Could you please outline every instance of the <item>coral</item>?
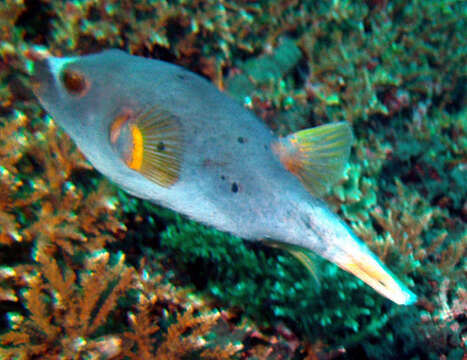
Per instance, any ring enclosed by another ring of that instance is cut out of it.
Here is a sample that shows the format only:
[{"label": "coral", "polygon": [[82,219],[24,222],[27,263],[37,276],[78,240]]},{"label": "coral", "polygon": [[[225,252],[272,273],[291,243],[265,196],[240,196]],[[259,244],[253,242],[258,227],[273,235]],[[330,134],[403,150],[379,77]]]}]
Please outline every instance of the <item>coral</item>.
[{"label": "coral", "polygon": [[[0,26],[1,30],[0,39],[2,42],[2,49],[8,48],[12,46],[12,42],[16,42],[20,39],[22,34],[20,29],[15,28],[16,21],[23,11],[25,10],[26,6],[22,0],[8,0],[0,4]],[[11,52],[14,52],[14,50],[10,48]]]},{"label": "coral", "polygon": [[[146,270],[136,273],[133,268],[125,265],[125,258],[122,253],[112,255],[105,251],[98,251],[85,258],[84,264],[75,263],[62,265],[48,254],[47,250],[38,248],[35,252],[39,266],[35,271],[15,275],[25,278],[27,290],[21,295],[30,316],[10,314],[10,326],[12,330],[0,336],[0,355],[5,359],[28,359],[39,356],[50,357],[54,354],[58,354],[67,359],[86,357],[96,358],[102,356],[113,358],[117,356],[138,359],[180,359],[189,354],[199,352],[202,359],[229,359],[243,347],[239,345],[234,345],[228,342],[219,346],[210,346],[202,337],[207,335],[218,322],[220,317],[220,313],[204,313],[194,317],[193,308],[202,309],[200,305],[186,305],[185,292],[177,292],[168,285],[164,286],[160,275],[153,280],[145,280]],[[181,311],[185,306],[189,307],[182,313],[176,313],[176,317],[172,320],[162,341],[156,345],[162,319],[153,312]],[[121,330],[126,314],[128,314],[129,326],[125,332]],[[132,305],[133,311],[128,312],[129,305],[121,305],[125,302]],[[80,271],[72,270],[80,265]]]},{"label": "coral", "polygon": [[8,245],[20,237],[18,231],[18,224],[15,222],[14,215],[9,212],[17,205],[11,197],[11,191],[15,191],[22,185],[22,181],[15,175],[18,172],[15,165],[18,160],[22,155],[22,146],[21,141],[13,142],[7,142],[8,138],[15,134],[24,121],[22,114],[17,113],[15,117],[16,120],[4,125],[0,130],[0,140],[1,172],[0,194],[1,198],[0,217],[0,243]]},{"label": "coral", "polygon": [[[27,126],[28,116],[16,110],[0,132],[0,156],[2,156],[2,180],[1,185],[5,190],[0,213],[4,223],[0,238],[5,245],[11,245],[14,241],[24,243],[35,241],[53,243],[70,254],[74,252],[71,241],[80,242],[83,251],[90,251],[102,248],[106,242],[114,240],[109,234],[115,234],[124,227],[114,216],[115,207],[107,183],[101,183],[94,193],[86,195],[72,179],[72,174],[91,169],[82,156],[70,141],[65,140],[65,135],[57,133],[55,126],[50,118],[44,132],[48,140],[41,133],[36,137],[24,130]],[[17,141],[11,142],[12,133]]]},{"label": "coral", "polygon": [[[324,13],[314,21],[313,30],[306,33],[303,38],[303,48],[314,65],[307,80],[315,89],[318,85],[318,94],[323,91],[335,95],[342,106],[327,108],[318,103],[317,113],[338,118],[344,118],[352,122],[369,119],[374,113],[389,117],[399,112],[405,107],[412,107],[417,101],[439,96],[446,96],[451,93],[452,85],[448,79],[461,79],[462,53],[456,50],[462,43],[460,32],[463,21],[457,21],[456,11],[462,11],[459,3],[453,2],[434,4],[426,2],[417,2],[406,5],[401,1],[392,1],[381,7],[364,6],[358,3],[341,2],[340,6],[336,6],[333,12]],[[430,71],[442,65],[446,71]],[[333,26],[337,21],[342,26]],[[444,103],[448,100],[437,99]],[[443,17],[437,16],[442,11]],[[327,56],[320,56],[324,51]],[[330,6],[324,3],[322,7]]]},{"label": "coral", "polygon": [[[410,192],[397,180],[397,196],[391,200],[391,204],[385,207],[389,209],[383,216],[381,208],[377,208],[373,211],[372,215],[384,232],[386,237],[385,241],[378,240],[378,234],[359,234],[370,243],[373,242],[379,245],[375,250],[382,259],[389,259],[392,247],[397,248],[397,253],[402,254],[404,258],[411,258],[423,262],[423,268],[431,265],[426,261],[428,256],[433,257],[430,261],[444,276],[455,276],[457,272],[463,272],[461,265],[456,272],[456,266],[461,264],[467,253],[467,232],[456,234],[451,234],[451,238],[447,241],[448,234],[446,230],[442,230],[434,237],[429,239],[429,243],[423,243],[423,239],[428,237],[422,236],[422,232],[428,229],[433,216],[444,217],[446,222],[448,216],[435,207],[428,210],[427,204],[414,190]],[[421,208],[424,212],[420,214]]]},{"label": "coral", "polygon": [[[180,358],[189,351],[197,350],[203,347],[204,342],[199,339],[206,332],[213,327],[220,315],[218,314],[209,314],[197,317],[193,317],[193,310],[188,310],[183,314],[177,316],[177,323],[173,324],[168,328],[167,337],[165,341],[158,349],[155,355],[158,359],[168,360]],[[219,359],[230,358],[236,351],[235,347],[229,346],[228,348],[222,349],[220,348],[205,350],[201,353],[201,358],[206,359]]]},{"label": "coral", "polygon": [[[222,340],[216,333],[216,329],[222,321],[218,312],[209,311],[207,306],[201,301],[195,301],[193,297],[188,302],[188,291],[177,289],[161,275],[157,263],[145,264],[146,258],[140,262],[136,286],[138,290],[138,301],[133,311],[129,313],[129,330],[123,333],[125,345],[122,353],[132,359],[151,359],[155,357],[159,359],[180,359],[188,354],[199,353],[202,359],[228,359],[242,349],[242,345],[235,345],[231,343],[229,336]],[[214,337],[215,341],[221,343],[222,347],[214,345],[205,339],[210,334]],[[161,336],[161,328],[165,329],[165,334]]]},{"label": "coral", "polygon": [[[127,47],[130,52],[135,54],[162,52],[186,65],[191,61],[201,72],[212,77],[218,85],[222,85],[222,68],[232,61],[234,52],[252,53],[262,47],[261,35],[265,32],[263,23],[268,26],[269,42],[273,43],[285,26],[292,28],[296,26],[291,16],[286,19],[287,24],[271,22],[270,13],[263,13],[262,8],[269,5],[270,11],[278,14],[288,8],[287,4],[277,3],[273,1],[267,1],[262,4],[256,4],[206,0],[191,2],[180,1],[134,2],[109,0],[98,3],[92,1],[76,2],[54,2],[55,16],[52,21],[53,48],[59,52],[76,50],[79,44],[81,52],[104,47]],[[212,59],[206,59],[204,55],[211,55]],[[291,1],[295,6],[298,1]]]},{"label": "coral", "polygon": [[[60,353],[66,358],[74,358],[78,356],[91,356],[93,352],[97,353],[103,339],[93,337],[97,330],[108,321],[107,317],[114,308],[119,297],[130,289],[130,285],[133,279],[132,269],[124,266],[123,255],[117,260],[115,265],[109,266],[109,254],[104,252],[88,258],[85,267],[78,273],[72,270],[70,266],[65,266],[63,271],[55,259],[51,258],[45,249],[37,248],[36,253],[37,261],[40,265],[36,274],[29,274],[27,281],[28,290],[23,294],[25,305],[29,312],[29,317],[19,317],[13,326],[13,330],[1,336],[0,342],[3,346],[0,350],[2,357],[6,359],[20,358],[27,359],[38,356],[49,355]],[[106,338],[112,338],[118,343],[118,337],[106,334]],[[114,354],[105,354],[109,356]]]}]

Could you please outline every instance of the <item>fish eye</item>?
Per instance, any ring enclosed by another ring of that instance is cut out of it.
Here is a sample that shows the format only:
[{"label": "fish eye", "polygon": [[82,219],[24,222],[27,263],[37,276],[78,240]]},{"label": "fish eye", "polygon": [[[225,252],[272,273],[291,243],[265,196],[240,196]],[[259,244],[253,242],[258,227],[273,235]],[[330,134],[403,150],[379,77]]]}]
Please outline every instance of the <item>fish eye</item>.
[{"label": "fish eye", "polygon": [[89,83],[85,75],[78,71],[69,69],[64,69],[61,75],[61,80],[65,88],[70,94],[75,95],[82,96],[86,93],[89,88]]}]

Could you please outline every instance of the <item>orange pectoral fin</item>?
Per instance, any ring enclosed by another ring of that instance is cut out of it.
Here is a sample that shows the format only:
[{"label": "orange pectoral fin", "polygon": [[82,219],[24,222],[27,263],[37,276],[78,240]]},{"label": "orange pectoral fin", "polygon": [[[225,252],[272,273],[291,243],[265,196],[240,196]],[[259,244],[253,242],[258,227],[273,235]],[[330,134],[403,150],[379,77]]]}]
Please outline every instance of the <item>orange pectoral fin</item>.
[{"label": "orange pectoral fin", "polygon": [[144,147],[142,134],[138,127],[134,125],[130,125],[130,131],[132,139],[132,146],[131,157],[127,161],[127,165],[132,169],[138,171],[140,170],[142,165],[143,159],[143,149]]},{"label": "orange pectoral fin", "polygon": [[183,148],[184,144],[181,123],[177,117],[158,107],[151,107],[144,111],[136,114],[132,111],[126,109],[116,116],[110,127],[110,141],[114,148],[126,165],[160,186],[169,187],[179,179],[183,155]]}]

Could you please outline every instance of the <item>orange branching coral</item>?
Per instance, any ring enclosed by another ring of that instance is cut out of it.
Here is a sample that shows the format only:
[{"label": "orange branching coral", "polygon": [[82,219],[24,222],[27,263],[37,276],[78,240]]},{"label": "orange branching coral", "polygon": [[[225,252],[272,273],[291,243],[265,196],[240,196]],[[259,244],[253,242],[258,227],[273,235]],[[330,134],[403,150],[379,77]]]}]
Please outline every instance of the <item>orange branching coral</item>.
[{"label": "orange branching coral", "polygon": [[[139,290],[138,301],[135,312],[129,314],[129,320],[131,331],[124,332],[125,349],[122,353],[131,359],[160,359],[175,360],[194,353],[200,353],[201,358],[209,360],[231,359],[233,355],[237,353],[242,349],[242,345],[233,345],[229,339],[223,339],[216,331],[217,326],[224,321],[218,312],[209,311],[207,304],[188,295],[187,290],[178,290],[160,275],[154,276],[148,276],[155,270],[144,264],[146,260],[142,260],[136,286]],[[216,337],[216,343],[223,345],[214,346],[204,338],[210,335]],[[161,336],[162,329],[159,323],[170,322],[165,335]]]},{"label": "orange branching coral", "polygon": [[[117,296],[131,288],[128,284],[128,275],[122,270],[122,281],[117,280],[118,269],[105,262],[95,269],[89,262],[85,267],[77,263],[73,256],[99,250],[116,237],[125,228],[116,216],[118,209],[110,186],[105,181],[94,187],[79,179],[80,175],[92,175],[90,167],[67,136],[57,130],[50,118],[37,123],[34,118],[40,115],[37,107],[24,103],[7,104],[12,107],[0,121],[0,245],[2,249],[0,260],[2,264],[0,272],[0,303],[2,312],[10,322],[9,332],[3,333],[0,346],[0,358],[28,359],[37,356],[45,357],[60,353],[65,354],[79,353],[81,347],[88,352],[106,353],[118,339],[112,334],[99,338],[86,339],[103,324],[109,311],[115,307]],[[86,346],[78,344],[81,340],[86,341]],[[29,260],[34,253],[34,261]],[[58,261],[59,255],[65,259]]]},{"label": "orange branching coral", "polygon": [[[77,242],[88,251],[100,249],[108,242],[112,241],[119,230],[125,229],[115,216],[116,208],[110,188],[106,182],[101,182],[96,191],[92,192],[85,196],[84,191],[79,189],[72,180],[73,174],[92,169],[67,136],[57,131],[50,118],[45,131],[45,138],[40,132],[34,137],[27,130],[24,135],[21,128],[27,124],[28,119],[25,114],[17,111],[12,120],[6,122],[3,128],[0,128],[0,191],[0,244],[11,245],[15,240],[29,242],[36,240],[54,243],[70,254],[74,252],[71,242]],[[19,224],[18,218],[22,218],[24,225]]]},{"label": "orange branching coral", "polygon": [[208,335],[213,329],[220,319],[220,313],[207,313],[196,316],[194,314],[194,309],[190,307],[183,313],[178,313],[176,317],[176,322],[170,325],[163,341],[154,353],[155,343],[154,334],[160,330],[159,326],[152,323],[148,305],[142,307],[139,313],[130,315],[130,322],[133,332],[125,332],[125,337],[138,347],[136,352],[127,351],[126,355],[132,359],[139,359],[148,360],[152,359],[171,360],[183,359],[184,357],[193,353],[201,351],[200,355],[202,359],[211,360],[215,360],[230,359],[241,350],[242,346],[229,343],[222,346],[210,347],[204,336]]},{"label": "orange branching coral", "polygon": [[[151,316],[150,311],[151,306],[147,301],[143,304],[140,304],[139,311],[135,314],[130,314],[129,317],[132,330],[124,334],[129,343],[127,353],[128,356],[133,359],[140,359],[142,360],[151,359],[155,341],[153,335],[160,329],[158,325],[155,324]],[[135,345],[136,347],[135,351],[130,351]]]},{"label": "orange branching coral", "polygon": [[[452,277],[455,273],[455,267],[465,256],[467,248],[466,234],[460,234],[458,239],[449,238],[446,231],[439,232],[435,238],[431,239],[429,244],[425,244],[424,233],[430,228],[432,218],[436,212],[441,217],[448,216],[442,214],[440,209],[426,206],[426,202],[416,191],[407,189],[400,181],[396,179],[397,196],[390,201],[385,211],[378,207],[370,213],[384,232],[383,236],[378,236],[373,228],[356,225],[356,231],[375,251],[381,259],[385,261],[397,254],[397,258],[408,259],[414,259],[420,261],[426,260],[428,256],[433,256],[436,262],[436,267],[444,274],[449,273]],[[407,264],[415,262],[407,261]]]},{"label": "orange branching coral", "polygon": [[212,349],[208,349],[204,350],[201,354],[201,358],[204,359],[209,360],[213,360],[232,359],[233,355],[238,353],[239,349],[243,346],[236,346],[232,344],[229,344],[225,347],[218,346]]},{"label": "orange branching coral", "polygon": [[205,334],[214,326],[219,317],[218,313],[202,315],[197,317],[193,316],[193,311],[191,308],[183,314],[177,314],[177,322],[171,325],[168,329],[166,339],[158,349],[156,355],[156,359],[166,360],[181,359],[184,354],[202,349],[205,343],[201,336]]},{"label": "orange branching coral", "polygon": [[[108,195],[108,184],[102,181],[96,191],[91,193],[86,197],[71,184],[70,185],[71,189],[65,193],[63,197],[42,201],[41,208],[39,214],[39,218],[23,230],[27,240],[37,239],[39,241],[50,242],[58,246],[69,254],[73,254],[78,248],[72,246],[72,242],[76,242],[82,247],[89,251],[101,249],[107,242],[111,242],[115,240],[114,234],[123,227],[112,214],[113,204],[107,199]],[[59,200],[61,204],[53,204],[53,200]]]},{"label": "orange branching coral", "polygon": [[[107,317],[116,307],[117,299],[131,289],[135,274],[131,267],[124,266],[124,256],[120,257],[115,265],[109,266],[109,252],[102,251],[87,259],[85,268],[79,272],[73,270],[69,265],[60,266],[56,260],[46,255],[39,247],[36,252],[37,261],[41,264],[37,273],[28,279],[28,289],[24,295],[25,304],[31,315],[27,318],[21,318],[11,331],[0,337],[0,354],[3,359],[29,359],[35,356],[50,356],[60,354],[66,359],[72,359],[100,354],[113,355],[118,352],[117,346],[109,347],[109,343],[118,344],[122,341],[117,336],[107,335],[105,339],[95,337],[96,330],[107,322]],[[104,354],[103,349],[112,350],[112,354]]]},{"label": "orange branching coral", "polygon": [[11,41],[14,36],[15,30],[15,21],[24,10],[26,6],[23,0],[5,0],[0,5],[0,39],[2,42],[2,47],[7,41]]},{"label": "orange branching coral", "polygon": [[24,125],[26,116],[20,112],[16,112],[13,120],[4,124],[0,129],[0,244],[8,245],[20,238],[18,231],[19,226],[16,222],[14,216],[11,212],[17,205],[16,201],[12,198],[12,193],[17,191],[23,184],[22,180],[17,177],[18,170],[15,165],[23,155],[23,149],[25,145],[23,136],[16,136],[16,141],[11,141],[11,138],[14,137],[20,127]]},{"label": "orange branching coral", "polygon": [[[72,142],[64,135],[59,136],[54,125],[50,123],[46,133],[47,145],[44,150],[44,144],[35,144],[32,149],[36,155],[35,159],[42,167],[44,172],[42,177],[35,182],[35,187],[41,195],[41,212],[37,220],[25,230],[25,234],[31,238],[38,236],[59,243],[68,252],[72,252],[72,248],[66,242],[71,239],[80,242],[88,250],[96,250],[102,248],[107,241],[112,241],[113,237],[105,235],[105,230],[109,233],[115,233],[123,227],[114,216],[115,206],[105,182],[101,182],[99,188],[85,197],[82,191],[78,190],[74,183],[70,181],[73,171],[80,171],[84,169],[90,169],[90,166],[76,149]],[[94,237],[90,242],[88,237]]]},{"label": "orange branching coral", "polygon": [[439,294],[435,297],[434,302],[438,304],[435,306],[426,300],[423,305],[427,310],[421,318],[421,322],[417,328],[418,335],[425,343],[429,343],[433,348],[442,349],[449,349],[454,346],[461,348],[466,343],[467,337],[465,330],[464,320],[467,309],[467,292],[460,282],[452,282],[448,279],[444,279],[439,286]]},{"label": "orange branching coral", "polygon": [[180,303],[186,302],[186,294],[182,291],[176,291],[173,286],[164,282],[162,275],[149,276],[153,271],[146,266],[146,258],[142,258],[138,274],[137,287],[140,290],[136,312],[129,314],[129,319],[131,330],[124,333],[126,340],[126,348],[124,352],[130,359],[151,359],[155,351],[155,344],[157,340],[154,336],[160,329],[157,323],[161,315],[165,312],[181,309]]}]

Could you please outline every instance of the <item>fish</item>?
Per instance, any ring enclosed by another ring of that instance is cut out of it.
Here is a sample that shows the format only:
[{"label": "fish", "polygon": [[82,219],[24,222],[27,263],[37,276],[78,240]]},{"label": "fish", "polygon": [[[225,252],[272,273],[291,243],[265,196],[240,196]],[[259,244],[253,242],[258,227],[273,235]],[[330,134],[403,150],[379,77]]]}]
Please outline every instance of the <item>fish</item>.
[{"label": "fish", "polygon": [[345,120],[298,131],[285,137],[277,137],[265,123],[206,79],[175,64],[131,55],[115,48],[91,55],[64,57],[49,56],[35,61],[32,88],[44,109],[65,131],[97,170],[130,194],[171,209],[199,222],[251,241],[261,241],[287,250],[306,265],[307,252],[312,251],[356,276],[379,293],[399,305],[414,304],[417,296],[391,272],[352,231],[349,226],[328,208],[321,196],[341,178],[350,154],[353,137],[350,125]]}]

